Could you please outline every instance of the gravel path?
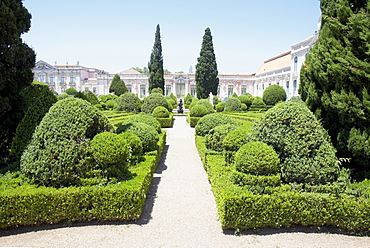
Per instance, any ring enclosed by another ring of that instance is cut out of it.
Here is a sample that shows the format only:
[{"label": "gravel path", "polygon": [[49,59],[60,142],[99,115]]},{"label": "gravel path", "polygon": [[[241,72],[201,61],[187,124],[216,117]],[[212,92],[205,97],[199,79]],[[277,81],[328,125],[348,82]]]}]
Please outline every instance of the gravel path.
[{"label": "gravel path", "polygon": [[123,223],[119,222],[105,223],[78,223],[70,227],[57,226],[25,227],[0,232],[0,247],[370,247],[370,237],[358,237],[339,234],[316,233],[308,228],[298,229],[276,229],[264,230],[257,234],[251,233],[246,233],[240,236],[234,236],[232,232],[223,232],[217,217],[215,201],[206,175],[194,144],[194,129],[190,128],[184,116],[176,116],[174,127],[167,129],[167,145],[160,164],[155,174],[142,216],[136,223]]}]

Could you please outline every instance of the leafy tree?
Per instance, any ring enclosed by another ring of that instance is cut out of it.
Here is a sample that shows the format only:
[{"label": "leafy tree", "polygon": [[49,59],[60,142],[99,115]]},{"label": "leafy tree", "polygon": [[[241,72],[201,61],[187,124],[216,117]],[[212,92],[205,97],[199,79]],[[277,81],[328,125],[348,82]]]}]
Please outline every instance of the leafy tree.
[{"label": "leafy tree", "polygon": [[113,79],[109,89],[109,93],[115,92],[113,93],[117,96],[119,96],[123,94],[128,91],[127,87],[125,85],[124,81],[119,78],[121,77],[117,74],[116,74]]},{"label": "leafy tree", "polygon": [[133,69],[143,74],[149,75],[149,71],[147,67],[145,67],[142,69],[138,67],[133,67]]},{"label": "leafy tree", "polygon": [[89,91],[86,94],[85,92],[85,97],[87,101],[91,103],[93,105],[99,104],[100,103],[97,97],[93,92]]},{"label": "leafy tree", "polygon": [[30,28],[30,24],[31,15],[23,5],[21,0],[6,0],[0,2],[0,120],[0,158],[8,156],[8,150],[17,126],[19,122],[22,118],[21,107],[22,100],[20,94],[21,90],[32,83],[33,79],[32,69],[35,64],[35,52],[24,43],[20,37],[24,33],[28,32]]},{"label": "leafy tree", "polygon": [[211,91],[213,95],[217,95],[217,91],[219,83],[217,65],[215,56],[210,28],[207,28],[203,37],[202,47],[200,53],[200,57],[197,58],[198,62],[196,66],[196,70],[195,74],[197,98],[204,99],[208,97]]},{"label": "leafy tree", "polygon": [[338,151],[337,156],[344,158],[352,158],[350,166],[358,171],[370,170],[370,148],[366,144],[370,142],[370,66],[370,6],[369,1],[329,0],[320,1],[322,13],[322,25],[317,42],[309,54],[301,71],[301,81],[299,91],[302,99],[321,121],[331,137],[332,142]]},{"label": "leafy tree", "polygon": [[164,93],[164,77],[163,62],[162,49],[160,32],[160,28],[159,24],[158,24],[156,29],[154,46],[151,55],[150,60],[148,64],[149,72],[149,91],[150,93],[152,89],[157,88],[161,88]]}]

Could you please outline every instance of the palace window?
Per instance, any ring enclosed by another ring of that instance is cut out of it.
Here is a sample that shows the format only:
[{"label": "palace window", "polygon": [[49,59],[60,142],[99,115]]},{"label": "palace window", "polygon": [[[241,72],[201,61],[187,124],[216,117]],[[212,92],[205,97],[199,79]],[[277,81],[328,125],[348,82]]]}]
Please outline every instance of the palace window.
[{"label": "palace window", "polygon": [[171,93],[171,85],[166,85],[165,94],[167,96],[169,96]]},{"label": "palace window", "polygon": [[191,96],[196,97],[196,86],[195,85],[191,85],[191,88],[190,92]]},{"label": "palace window", "polygon": [[50,84],[54,84],[54,75],[51,75],[49,78]]},{"label": "palace window", "polygon": [[146,94],[146,86],[144,85],[140,85],[140,98],[144,98]]},{"label": "palace window", "polygon": [[241,94],[243,94],[247,93],[247,87],[244,85],[242,85],[241,88]]},{"label": "palace window", "polygon": [[233,85],[228,85],[228,95],[229,97],[232,96],[233,92]]},{"label": "palace window", "polygon": [[74,84],[74,75],[70,75],[70,84]]},{"label": "palace window", "polygon": [[295,57],[294,60],[294,71],[296,72],[297,71],[298,61],[298,57]]},{"label": "palace window", "polygon": [[293,92],[295,93],[297,89],[297,80],[294,80],[293,83]]},{"label": "palace window", "polygon": [[132,93],[132,86],[130,85],[126,85],[128,92]]},{"label": "palace window", "polygon": [[93,93],[96,94],[97,92],[97,88],[95,87],[93,87]]},{"label": "palace window", "polygon": [[65,84],[65,75],[61,75],[61,81],[60,79],[61,84]]},{"label": "palace window", "polygon": [[85,87],[84,90],[85,94],[86,93],[89,91],[89,87]]},{"label": "palace window", "polygon": [[40,74],[40,81],[41,83],[45,83],[45,74]]}]

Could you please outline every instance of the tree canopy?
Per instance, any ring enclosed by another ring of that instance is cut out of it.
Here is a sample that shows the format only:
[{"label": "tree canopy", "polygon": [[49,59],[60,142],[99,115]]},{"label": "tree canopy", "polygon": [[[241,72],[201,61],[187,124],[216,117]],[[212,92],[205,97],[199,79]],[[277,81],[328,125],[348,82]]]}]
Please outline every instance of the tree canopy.
[{"label": "tree canopy", "polygon": [[217,92],[219,83],[217,65],[215,56],[210,28],[207,28],[203,37],[202,45],[200,53],[200,57],[197,58],[198,62],[196,66],[196,70],[195,75],[196,84],[197,98],[204,99],[208,97],[211,91],[213,95],[217,95]]},{"label": "tree canopy", "polygon": [[149,63],[148,61],[149,77],[149,91],[150,93],[152,89],[157,88],[161,88],[164,92],[164,75],[163,62],[162,49],[160,31],[160,27],[158,23],[156,30],[154,46],[151,55]]},{"label": "tree canopy", "polygon": [[113,93],[112,92],[116,95],[119,96],[123,94],[128,91],[127,87],[126,87],[124,82],[120,77],[118,74],[116,74],[113,79],[109,89],[109,93]]},{"label": "tree canopy", "polygon": [[301,71],[301,81],[299,91],[302,98],[321,121],[329,133],[331,139],[338,151],[338,158],[352,158],[350,166],[358,171],[370,170],[370,149],[367,145],[370,141],[370,45],[370,1],[362,0],[321,0],[322,23],[317,42],[309,54]]}]

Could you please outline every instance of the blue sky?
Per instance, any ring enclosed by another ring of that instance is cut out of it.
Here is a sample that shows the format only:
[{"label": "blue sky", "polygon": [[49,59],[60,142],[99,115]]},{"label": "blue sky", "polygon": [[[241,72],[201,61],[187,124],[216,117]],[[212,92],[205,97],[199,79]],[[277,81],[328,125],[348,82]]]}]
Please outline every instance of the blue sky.
[{"label": "blue sky", "polygon": [[164,67],[172,72],[182,71],[188,72],[191,65],[194,70],[200,51],[204,31],[208,26],[211,30],[219,73],[252,73],[257,71],[262,64],[264,60],[289,50],[290,46],[311,36],[317,29],[317,22],[320,15],[319,0],[261,0],[257,1],[241,0],[189,0],[185,1],[165,0],[137,0],[133,1],[121,0],[65,0],[61,1],[39,0],[24,0],[23,4],[32,15],[31,30],[22,36],[25,42],[37,52],[37,60],[43,60],[52,64],[63,64],[67,62],[72,65],[79,61],[80,65],[102,69],[114,73],[133,67],[146,67],[154,44],[154,36],[157,24],[160,24],[162,45],[164,61]]}]

